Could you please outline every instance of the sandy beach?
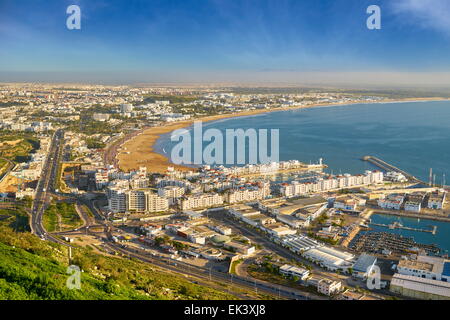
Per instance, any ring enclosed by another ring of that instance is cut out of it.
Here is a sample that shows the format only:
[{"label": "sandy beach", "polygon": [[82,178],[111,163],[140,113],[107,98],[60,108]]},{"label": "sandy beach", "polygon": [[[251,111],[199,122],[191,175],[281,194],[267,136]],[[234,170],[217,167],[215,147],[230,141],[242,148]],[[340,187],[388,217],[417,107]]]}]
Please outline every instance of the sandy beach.
[{"label": "sandy beach", "polygon": [[356,104],[369,103],[411,102],[416,101],[435,101],[450,100],[443,98],[410,98],[412,99],[389,100],[385,100],[378,102],[333,103],[313,104],[307,106],[289,107],[273,109],[261,109],[242,112],[194,118],[189,120],[166,124],[156,127],[152,127],[144,130],[139,134],[124,143],[118,151],[116,156],[118,161],[118,165],[121,170],[125,172],[138,169],[139,167],[146,166],[149,172],[161,173],[165,173],[170,166],[182,171],[190,171],[194,168],[171,164],[168,158],[154,151],[154,145],[161,135],[171,132],[177,129],[185,128],[190,126],[196,121],[208,122],[228,118],[248,116],[265,113],[301,109],[305,109],[323,106],[335,106]]}]

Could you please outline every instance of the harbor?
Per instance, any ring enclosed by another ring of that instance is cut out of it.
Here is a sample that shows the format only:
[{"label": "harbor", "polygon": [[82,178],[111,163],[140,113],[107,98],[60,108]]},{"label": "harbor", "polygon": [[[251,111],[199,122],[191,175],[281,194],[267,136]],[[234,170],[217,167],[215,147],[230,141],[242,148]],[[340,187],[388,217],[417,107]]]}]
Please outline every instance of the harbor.
[{"label": "harbor", "polygon": [[411,227],[403,226],[403,224],[397,221],[391,224],[373,223],[370,221],[369,220],[369,225],[372,225],[387,228],[392,230],[395,229],[399,229],[412,231],[419,232],[426,232],[431,233],[434,235],[436,234],[437,230],[437,226],[429,226],[432,228],[430,229],[413,228]]},{"label": "harbor", "polygon": [[395,166],[390,164],[379,158],[374,156],[365,156],[361,159],[370,163],[387,172],[395,172],[399,173],[403,175],[407,178],[409,182],[415,183],[419,183],[425,185],[427,185],[427,183],[422,181],[409,173],[403,170],[402,170]]},{"label": "harbor", "polygon": [[[450,249],[450,239],[447,238],[450,231],[450,223],[447,221],[440,221],[423,218],[403,217],[380,213],[374,213],[366,220],[365,227],[350,242],[349,247],[358,250],[371,250],[380,251],[386,249],[394,251],[407,252],[412,247],[418,247],[430,252],[434,255],[439,254],[447,254]],[[371,246],[371,240],[375,246]],[[380,241],[376,238],[380,236]]]},{"label": "harbor", "polygon": [[368,232],[358,234],[349,245],[349,248],[358,252],[365,252],[388,255],[395,254],[399,254],[399,255],[416,252],[420,250],[425,250],[428,254],[435,255],[440,255],[441,249],[435,244],[429,244],[417,243],[413,237],[408,237],[397,234],[386,232]]}]

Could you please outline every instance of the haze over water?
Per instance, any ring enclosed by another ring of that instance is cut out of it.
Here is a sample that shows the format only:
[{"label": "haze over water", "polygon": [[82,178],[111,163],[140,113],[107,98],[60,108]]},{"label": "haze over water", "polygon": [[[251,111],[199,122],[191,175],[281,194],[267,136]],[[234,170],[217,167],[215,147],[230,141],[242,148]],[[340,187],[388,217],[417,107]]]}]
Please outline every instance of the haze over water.
[{"label": "haze over water", "polygon": [[[361,173],[368,169],[375,169],[369,163],[359,160],[366,155],[375,155],[427,182],[430,167],[436,175],[436,182],[440,184],[445,172],[448,186],[450,179],[450,101],[417,102],[364,104],[322,107],[275,112],[245,117],[231,118],[203,124],[204,128],[217,128],[225,133],[225,129],[280,129],[280,160],[288,160],[297,159],[304,162],[317,162],[320,157],[333,173]],[[163,147],[169,155],[174,143],[170,142],[170,134],[161,137],[155,146],[157,151],[162,153]]]}]

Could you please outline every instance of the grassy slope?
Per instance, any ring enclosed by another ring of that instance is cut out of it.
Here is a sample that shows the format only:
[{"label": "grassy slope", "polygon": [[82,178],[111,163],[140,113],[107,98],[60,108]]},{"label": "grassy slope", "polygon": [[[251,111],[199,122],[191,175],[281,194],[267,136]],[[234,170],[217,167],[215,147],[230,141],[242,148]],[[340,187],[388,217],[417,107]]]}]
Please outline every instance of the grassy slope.
[{"label": "grassy slope", "polygon": [[7,135],[3,136],[0,136],[0,142],[9,141],[14,141],[22,139],[23,140],[14,146],[9,146],[3,145],[5,146],[0,147],[0,156],[6,158],[15,162],[24,162],[28,160],[30,153],[39,148],[39,140],[31,136],[27,135]]},{"label": "grassy slope", "polygon": [[234,298],[228,294],[194,284],[180,277],[154,269],[147,265],[131,260],[104,256],[93,253],[86,249],[76,249],[72,263],[79,266],[83,271],[81,278],[81,290],[70,290],[66,288],[67,275],[66,271],[68,264],[66,247],[42,241],[28,233],[15,233],[8,227],[0,226],[0,299],[145,299],[230,299]]},{"label": "grassy slope", "polygon": [[64,203],[57,203],[49,206],[45,212],[43,218],[43,222],[45,229],[49,232],[59,231],[58,226],[58,216],[62,217],[61,218],[61,222],[62,226],[67,226],[62,228],[62,232],[66,229],[73,229],[81,226],[83,222],[77,213],[74,204]]}]

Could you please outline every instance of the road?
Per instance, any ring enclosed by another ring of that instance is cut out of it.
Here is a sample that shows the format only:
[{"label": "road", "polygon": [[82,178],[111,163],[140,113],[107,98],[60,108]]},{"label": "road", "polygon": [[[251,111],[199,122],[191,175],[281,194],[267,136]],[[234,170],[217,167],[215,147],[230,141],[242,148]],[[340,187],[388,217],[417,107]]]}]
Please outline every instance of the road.
[{"label": "road", "polygon": [[103,161],[105,164],[109,164],[114,166],[114,167],[118,168],[118,161],[117,157],[118,153],[118,149],[127,141],[141,133],[150,127],[146,126],[141,129],[134,131],[123,136],[117,139],[112,142],[107,146],[105,148],[103,156]]},{"label": "road", "polygon": [[[3,173],[0,174],[0,182],[2,181],[4,177],[6,177],[13,168],[14,168],[15,164],[10,160],[6,158],[1,157],[0,159],[1,159],[7,162],[8,164],[6,168],[6,169],[3,170]],[[0,169],[2,169],[1,167]]]},{"label": "road", "polygon": [[55,182],[57,179],[58,164],[61,156],[61,149],[63,144],[64,134],[64,130],[57,130],[52,137],[50,148],[42,170],[41,175],[36,188],[35,198],[32,205],[31,228],[32,232],[44,240],[47,240],[65,245],[69,245],[60,239],[48,234],[43,226],[43,217],[44,213],[51,201],[55,186]]}]

